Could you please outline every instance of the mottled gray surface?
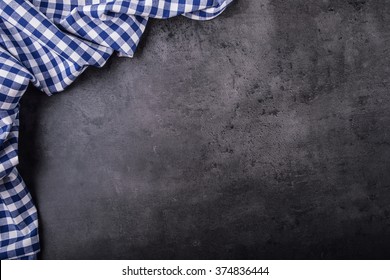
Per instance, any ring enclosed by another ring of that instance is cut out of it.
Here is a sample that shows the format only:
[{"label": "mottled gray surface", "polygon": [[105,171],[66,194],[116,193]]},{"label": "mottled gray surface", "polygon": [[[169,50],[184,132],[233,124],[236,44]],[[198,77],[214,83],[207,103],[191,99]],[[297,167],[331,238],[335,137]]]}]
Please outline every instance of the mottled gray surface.
[{"label": "mottled gray surface", "polygon": [[43,259],[107,259],[206,258],[390,258],[390,1],[306,0],[239,0],[220,17],[210,22],[198,22],[183,18],[151,22],[134,59],[112,58],[103,69],[89,69],[64,93],[49,97],[32,89],[23,97],[21,116],[21,172],[29,185],[39,208]]}]

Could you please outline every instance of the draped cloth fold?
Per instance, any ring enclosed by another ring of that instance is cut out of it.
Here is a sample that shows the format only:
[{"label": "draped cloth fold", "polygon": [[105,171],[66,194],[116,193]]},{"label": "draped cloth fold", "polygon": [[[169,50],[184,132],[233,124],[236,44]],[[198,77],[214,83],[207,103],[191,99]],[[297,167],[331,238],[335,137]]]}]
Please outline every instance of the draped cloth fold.
[{"label": "draped cloth fold", "polygon": [[181,15],[196,20],[206,20],[215,18],[234,0],[83,0],[0,0],[0,6],[0,259],[34,259],[39,251],[38,216],[30,194],[17,170],[18,156],[19,101],[30,82],[48,95],[62,91],[68,86],[89,66],[102,67],[115,51],[119,56],[132,57],[148,22],[149,17],[163,19]]}]

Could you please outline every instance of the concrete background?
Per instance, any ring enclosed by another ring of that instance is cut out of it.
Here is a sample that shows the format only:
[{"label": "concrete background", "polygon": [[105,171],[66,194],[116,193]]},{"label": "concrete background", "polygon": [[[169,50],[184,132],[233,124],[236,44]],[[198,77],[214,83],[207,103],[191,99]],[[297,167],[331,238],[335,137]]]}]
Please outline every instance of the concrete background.
[{"label": "concrete background", "polygon": [[151,21],[134,59],[113,57],[103,69],[89,69],[66,91],[51,98],[31,88],[22,100],[21,119],[20,170],[32,191],[40,214],[43,259],[206,259],[255,258],[267,259],[390,258],[390,46],[390,5],[389,1],[315,0],[238,0],[220,18],[207,22],[198,22],[183,18]]}]

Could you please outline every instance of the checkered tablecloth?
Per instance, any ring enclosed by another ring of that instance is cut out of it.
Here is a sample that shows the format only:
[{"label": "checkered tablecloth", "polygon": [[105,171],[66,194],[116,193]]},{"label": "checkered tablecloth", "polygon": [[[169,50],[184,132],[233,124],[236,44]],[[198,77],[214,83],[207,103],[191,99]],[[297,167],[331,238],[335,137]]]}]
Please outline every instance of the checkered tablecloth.
[{"label": "checkered tablecloth", "polygon": [[32,201],[30,194],[17,170],[18,156],[19,101],[30,82],[48,95],[64,90],[89,66],[101,67],[115,51],[120,56],[132,57],[144,31],[149,18],[159,18],[163,19],[180,15],[197,20],[207,20],[218,16],[232,0],[71,0],[0,0],[0,259],[34,259],[40,248],[39,243],[37,211]]}]

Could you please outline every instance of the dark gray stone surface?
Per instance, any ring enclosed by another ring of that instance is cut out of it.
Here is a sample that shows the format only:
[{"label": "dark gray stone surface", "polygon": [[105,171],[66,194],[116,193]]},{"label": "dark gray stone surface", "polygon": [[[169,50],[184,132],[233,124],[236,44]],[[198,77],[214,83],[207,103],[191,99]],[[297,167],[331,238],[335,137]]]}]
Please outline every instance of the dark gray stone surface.
[{"label": "dark gray stone surface", "polygon": [[390,240],[390,6],[388,1],[308,0],[239,0],[220,17],[210,22],[197,22],[182,18],[151,21],[135,59],[113,57],[103,69],[89,69],[65,92],[49,98],[31,88],[22,99],[21,118],[20,170],[32,191],[40,213],[42,259],[112,259],[283,258],[390,258]]}]

